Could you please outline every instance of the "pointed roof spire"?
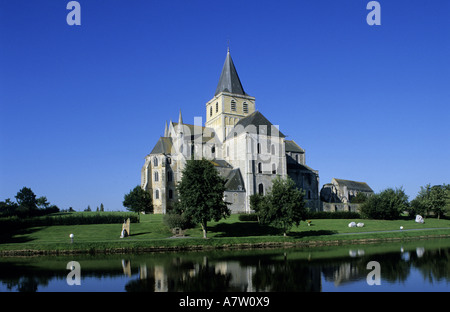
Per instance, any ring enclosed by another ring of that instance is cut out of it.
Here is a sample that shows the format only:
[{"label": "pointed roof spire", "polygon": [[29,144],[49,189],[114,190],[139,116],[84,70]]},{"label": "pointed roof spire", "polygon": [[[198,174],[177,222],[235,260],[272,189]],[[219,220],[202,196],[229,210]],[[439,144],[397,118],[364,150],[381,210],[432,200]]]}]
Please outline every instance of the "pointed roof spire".
[{"label": "pointed roof spire", "polygon": [[180,108],[179,115],[178,123],[179,125],[183,124],[181,110]]},{"label": "pointed roof spire", "polygon": [[164,137],[168,137],[168,132],[169,134],[168,130],[167,121],[165,121],[165,124]]},{"label": "pointed roof spire", "polygon": [[244,90],[231,57],[229,47],[227,49],[227,54],[226,59],[224,63],[220,78],[216,89],[215,96],[221,92],[226,92],[243,95],[247,95]]}]

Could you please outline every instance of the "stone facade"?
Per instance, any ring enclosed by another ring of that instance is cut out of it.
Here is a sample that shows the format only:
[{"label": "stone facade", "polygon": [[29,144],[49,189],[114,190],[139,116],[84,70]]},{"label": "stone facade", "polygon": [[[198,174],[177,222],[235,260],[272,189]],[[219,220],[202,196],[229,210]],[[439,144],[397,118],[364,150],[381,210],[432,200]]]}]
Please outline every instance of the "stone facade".
[{"label": "stone facade", "polygon": [[[320,198],[323,203],[323,211],[340,211],[336,208],[341,206],[340,210],[350,211],[354,211],[349,208],[352,200],[358,193],[363,193],[369,196],[374,193],[367,183],[333,178],[331,182],[324,185],[320,192]],[[326,205],[326,203],[343,204],[340,206],[338,205]],[[358,207],[355,206],[354,210],[359,209],[359,205]]]},{"label": "stone facade", "polygon": [[309,207],[316,210],[320,209],[318,172],[305,164],[305,152],[294,140],[286,140],[284,134],[256,109],[255,98],[245,93],[228,50],[228,52],[214,97],[206,103],[206,121],[204,127],[201,117],[194,117],[194,124],[184,124],[180,110],[177,123],[170,121],[165,127],[164,136],[160,138],[150,153],[146,157],[141,172],[141,188],[153,193],[154,213],[167,213],[177,200],[176,183],[181,180],[182,172],[187,160],[205,158],[210,160],[219,172],[226,180],[225,200],[230,203],[229,207],[233,213],[251,213],[249,199],[250,195],[257,193],[265,194],[271,188],[273,179],[279,175],[283,177],[288,175],[295,181],[297,186],[304,190]]}]

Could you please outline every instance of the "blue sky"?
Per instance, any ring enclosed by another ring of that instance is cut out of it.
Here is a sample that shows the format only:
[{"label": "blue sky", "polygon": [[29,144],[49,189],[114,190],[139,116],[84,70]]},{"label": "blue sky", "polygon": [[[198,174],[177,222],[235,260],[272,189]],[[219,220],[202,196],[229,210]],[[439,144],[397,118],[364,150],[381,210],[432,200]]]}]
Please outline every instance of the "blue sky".
[{"label": "blue sky", "polygon": [[0,0],[0,200],[13,197],[24,185],[63,209],[83,210],[89,205],[94,209],[103,202],[106,210],[122,210],[123,195],[140,183],[140,170],[146,156],[163,133],[165,120],[177,121],[180,108],[186,123],[192,123],[195,116],[205,117],[205,104],[213,97],[224,61],[229,39],[232,56],[246,93],[256,97],[256,107],[290,139],[294,139],[306,152],[306,164],[319,171],[321,185],[330,182],[333,177],[366,182],[377,192],[389,187],[403,187],[412,200],[423,185],[450,183],[450,22],[450,1],[446,0],[381,0],[381,26],[369,26],[366,22],[368,0],[305,1],[207,0],[173,1],[116,0],[112,1],[81,0],[81,26],[69,26],[66,22],[67,0]]}]

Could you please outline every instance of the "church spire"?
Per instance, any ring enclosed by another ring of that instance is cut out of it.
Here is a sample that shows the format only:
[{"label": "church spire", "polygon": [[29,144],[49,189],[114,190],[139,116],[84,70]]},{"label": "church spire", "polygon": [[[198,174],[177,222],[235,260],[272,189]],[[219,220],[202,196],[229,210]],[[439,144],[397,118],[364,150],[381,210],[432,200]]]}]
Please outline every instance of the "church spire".
[{"label": "church spire", "polygon": [[181,110],[180,108],[179,115],[178,124],[180,125],[184,124],[183,123],[182,117]]},{"label": "church spire", "polygon": [[167,122],[166,120],[165,123],[164,137],[168,137],[169,135],[168,127]]},{"label": "church spire", "polygon": [[229,47],[227,49],[227,54],[226,59],[224,63],[220,78],[216,90],[215,95],[216,95],[222,92],[228,92],[234,94],[247,95],[244,90],[231,57]]}]

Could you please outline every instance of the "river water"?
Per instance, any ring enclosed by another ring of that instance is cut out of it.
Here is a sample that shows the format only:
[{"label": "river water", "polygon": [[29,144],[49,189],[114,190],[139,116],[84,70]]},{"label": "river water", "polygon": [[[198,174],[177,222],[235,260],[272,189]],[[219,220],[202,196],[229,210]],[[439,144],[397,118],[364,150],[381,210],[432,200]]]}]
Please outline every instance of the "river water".
[{"label": "river water", "polygon": [[426,291],[450,292],[450,239],[434,239],[405,242],[397,242],[377,244],[278,249],[267,249],[173,253],[157,253],[112,255],[32,257],[0,257],[0,292],[133,292],[137,291],[160,292],[316,292],[372,292],[376,291],[389,292],[400,291],[405,292]]}]

